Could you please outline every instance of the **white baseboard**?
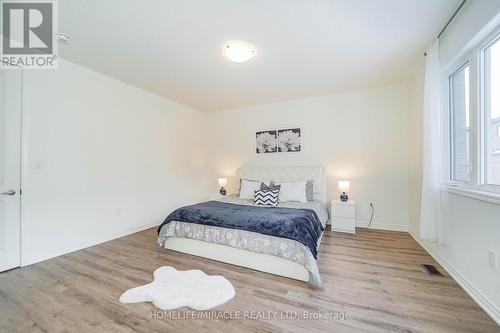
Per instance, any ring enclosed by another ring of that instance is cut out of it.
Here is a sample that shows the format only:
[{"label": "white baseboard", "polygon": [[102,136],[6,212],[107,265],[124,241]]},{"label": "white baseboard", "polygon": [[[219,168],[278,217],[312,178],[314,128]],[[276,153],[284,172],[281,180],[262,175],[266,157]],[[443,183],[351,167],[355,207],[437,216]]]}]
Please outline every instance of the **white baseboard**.
[{"label": "white baseboard", "polygon": [[[375,222],[371,224],[370,229],[376,229],[393,231],[397,231],[408,232],[409,228],[408,225],[396,225],[392,224],[378,223]],[[369,223],[368,221],[361,221],[357,220],[356,223],[356,227],[367,228]]]},{"label": "white baseboard", "polygon": [[21,267],[29,265],[43,261],[79,250],[115,239],[129,235],[140,231],[148,229],[159,225],[161,223],[153,222],[142,225],[122,230],[118,232],[113,233],[104,235],[99,237],[83,241],[58,248],[49,250],[44,252],[26,257],[21,256]]},{"label": "white baseboard", "polygon": [[412,233],[410,231],[410,235],[433,257],[448,273],[467,293],[499,326],[500,324],[500,309],[492,302],[486,297],[469,281],[450,263],[444,258],[437,253],[434,249],[430,247]]}]

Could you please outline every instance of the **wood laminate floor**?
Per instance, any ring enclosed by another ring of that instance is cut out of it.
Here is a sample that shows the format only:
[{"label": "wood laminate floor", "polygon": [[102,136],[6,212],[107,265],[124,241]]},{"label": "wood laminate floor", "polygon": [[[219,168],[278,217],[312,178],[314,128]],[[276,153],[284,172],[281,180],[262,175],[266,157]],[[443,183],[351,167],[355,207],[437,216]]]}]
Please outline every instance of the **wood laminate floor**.
[{"label": "wood laminate floor", "polygon": [[[406,233],[360,229],[355,236],[326,232],[320,251],[319,265],[324,287],[317,291],[305,283],[293,280],[171,251],[158,249],[155,244],[155,229],[150,229],[135,234],[40,263],[0,274],[0,332],[205,332],[287,331],[294,332],[482,332],[500,332],[499,326],[440,268],[445,277],[428,276],[421,267],[422,263],[438,264]],[[221,274],[231,281],[236,291],[235,299],[215,309],[211,315],[226,318],[193,320],[185,318],[190,310],[183,308],[176,312],[178,319],[165,319],[166,313],[158,312],[152,304],[146,303],[124,305],[118,302],[119,295],[129,288],[150,282],[155,267],[170,265],[180,270],[200,269],[209,274]],[[349,315],[348,319],[307,319],[304,314],[322,313],[335,318],[335,313]],[[246,312],[246,317],[268,314],[267,318],[244,318]],[[279,318],[286,315],[298,317],[294,319]]]}]

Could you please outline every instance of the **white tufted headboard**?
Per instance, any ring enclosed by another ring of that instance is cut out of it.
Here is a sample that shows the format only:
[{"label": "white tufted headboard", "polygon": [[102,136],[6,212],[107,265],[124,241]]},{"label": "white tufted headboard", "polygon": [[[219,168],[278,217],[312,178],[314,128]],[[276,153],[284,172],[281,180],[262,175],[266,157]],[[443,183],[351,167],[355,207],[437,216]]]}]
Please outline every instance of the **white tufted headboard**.
[{"label": "white tufted headboard", "polygon": [[294,166],[280,167],[258,166],[244,166],[237,169],[236,179],[239,183],[239,179],[266,180],[284,182],[314,180],[314,186],[313,191],[314,193],[314,199],[323,202],[326,206],[326,196],[327,180],[325,168],[321,166]]}]

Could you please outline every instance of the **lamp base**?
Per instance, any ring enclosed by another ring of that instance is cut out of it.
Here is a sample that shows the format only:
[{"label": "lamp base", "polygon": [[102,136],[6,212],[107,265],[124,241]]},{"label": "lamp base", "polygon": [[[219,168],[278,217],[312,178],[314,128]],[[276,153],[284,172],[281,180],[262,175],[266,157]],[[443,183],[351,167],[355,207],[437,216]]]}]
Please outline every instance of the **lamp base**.
[{"label": "lamp base", "polygon": [[224,187],[221,187],[220,190],[220,194],[225,196],[226,195],[226,191]]},{"label": "lamp base", "polygon": [[342,202],[347,202],[348,200],[348,196],[344,191],[340,196],[341,203]]}]

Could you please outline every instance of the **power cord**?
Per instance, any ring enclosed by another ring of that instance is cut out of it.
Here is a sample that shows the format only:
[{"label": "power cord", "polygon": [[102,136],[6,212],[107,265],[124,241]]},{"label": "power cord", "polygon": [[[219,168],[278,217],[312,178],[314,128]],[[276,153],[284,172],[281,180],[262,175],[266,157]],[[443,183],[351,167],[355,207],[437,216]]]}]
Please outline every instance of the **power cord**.
[{"label": "power cord", "polygon": [[375,209],[372,202],[371,204],[370,202],[370,207],[372,211],[368,226],[366,227],[369,228],[370,228],[371,225],[373,220]]}]

